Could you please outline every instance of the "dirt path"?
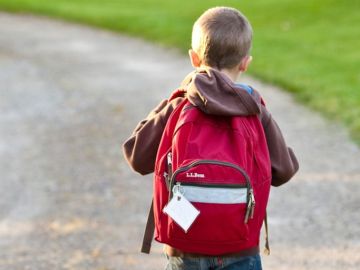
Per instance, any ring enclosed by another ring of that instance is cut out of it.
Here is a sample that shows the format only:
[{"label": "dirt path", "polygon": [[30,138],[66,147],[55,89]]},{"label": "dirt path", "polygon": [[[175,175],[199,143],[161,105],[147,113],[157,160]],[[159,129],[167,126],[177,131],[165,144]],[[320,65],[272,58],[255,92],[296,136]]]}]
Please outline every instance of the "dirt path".
[{"label": "dirt path", "polygon": [[[167,95],[191,69],[186,58],[176,52],[162,49],[138,40],[80,26],[38,18],[0,13],[0,77],[1,87],[0,110],[0,250],[0,269],[42,269],[107,269],[142,270],[163,269],[165,261],[161,253],[161,245],[155,245],[151,257],[138,253],[151,194],[151,176],[143,178],[131,172],[122,158],[120,146],[139,120],[163,97]],[[329,123],[295,102],[286,94],[273,87],[261,83],[250,78],[245,80],[261,90],[288,141],[294,148],[301,162],[301,172],[287,185],[272,191],[269,212],[272,255],[264,258],[264,269],[322,270],[337,269],[358,269],[360,262],[360,216],[358,211],[360,203],[360,151],[348,138],[342,127]]]}]

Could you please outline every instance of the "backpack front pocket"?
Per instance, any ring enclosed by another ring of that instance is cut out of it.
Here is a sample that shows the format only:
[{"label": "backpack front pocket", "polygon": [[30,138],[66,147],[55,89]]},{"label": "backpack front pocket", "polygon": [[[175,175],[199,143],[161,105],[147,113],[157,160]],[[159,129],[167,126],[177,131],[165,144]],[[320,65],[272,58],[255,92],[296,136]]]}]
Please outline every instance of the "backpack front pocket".
[{"label": "backpack front pocket", "polygon": [[179,168],[174,173],[171,179],[170,186],[170,200],[174,190],[178,191],[200,211],[199,215],[186,233],[170,218],[168,234],[169,238],[201,243],[233,243],[247,241],[248,237],[248,221],[251,217],[253,213],[255,204],[252,188],[248,177],[244,171],[239,167],[233,164],[214,160],[201,160]]}]

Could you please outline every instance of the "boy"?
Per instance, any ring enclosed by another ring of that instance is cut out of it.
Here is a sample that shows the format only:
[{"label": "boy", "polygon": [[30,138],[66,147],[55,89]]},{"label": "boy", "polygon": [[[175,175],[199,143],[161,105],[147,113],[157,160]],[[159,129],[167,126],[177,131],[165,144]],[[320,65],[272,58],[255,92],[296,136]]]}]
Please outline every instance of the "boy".
[{"label": "boy", "polygon": [[[252,60],[250,53],[252,38],[252,29],[246,18],[236,9],[225,7],[218,7],[207,10],[200,16],[193,26],[192,39],[192,48],[189,52],[191,63],[196,70],[185,79],[182,85],[182,89],[186,90],[185,96],[163,101],[149,114],[147,118],[139,123],[131,137],[123,145],[124,155],[133,169],[143,175],[154,172],[155,160],[160,140],[169,116],[185,97],[195,106],[206,114],[232,117],[233,116],[247,116],[258,115],[264,131],[271,162],[271,185],[276,186],[284,184],[298,171],[298,162],[292,150],[287,147],[279,128],[265,107],[258,92],[247,86],[234,83],[241,72],[245,72]],[[251,269],[261,269],[261,264],[258,246],[235,253],[223,254],[219,257],[206,254],[187,253],[169,246],[165,244],[164,251],[168,260],[167,269]]]}]

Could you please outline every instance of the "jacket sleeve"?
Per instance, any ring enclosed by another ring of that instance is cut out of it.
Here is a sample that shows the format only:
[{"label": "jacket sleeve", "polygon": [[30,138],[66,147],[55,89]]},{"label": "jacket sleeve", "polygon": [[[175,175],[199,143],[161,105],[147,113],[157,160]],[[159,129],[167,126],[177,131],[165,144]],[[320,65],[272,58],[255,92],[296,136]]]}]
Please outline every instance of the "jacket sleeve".
[{"label": "jacket sleeve", "polygon": [[263,125],[266,138],[270,155],[272,172],[272,186],[279,186],[289,181],[299,169],[299,164],[297,159],[292,149],[287,146],[283,136],[279,127],[266,108],[262,104],[261,109],[261,120]]},{"label": "jacket sleeve", "polygon": [[154,171],[156,155],[163,132],[167,121],[172,112],[179,103],[181,102],[182,98],[176,98],[169,102],[168,100],[164,100],[153,110],[149,114],[146,118],[139,123],[130,137],[123,144],[123,153],[126,160],[133,169],[143,175],[151,173]]}]

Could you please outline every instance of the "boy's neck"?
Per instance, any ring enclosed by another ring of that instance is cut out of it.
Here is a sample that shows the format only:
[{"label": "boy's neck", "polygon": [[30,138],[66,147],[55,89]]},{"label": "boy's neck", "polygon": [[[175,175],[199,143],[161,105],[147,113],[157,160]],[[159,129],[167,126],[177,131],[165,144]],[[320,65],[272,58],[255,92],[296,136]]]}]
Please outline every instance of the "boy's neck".
[{"label": "boy's neck", "polygon": [[224,74],[229,78],[230,78],[231,81],[235,83],[237,80],[241,72],[237,70],[231,70],[225,69],[221,69],[220,72]]},{"label": "boy's neck", "polygon": [[[235,68],[233,69],[216,69],[228,77],[231,81],[235,83],[237,80],[240,74],[241,73],[239,69]],[[208,68],[210,67],[203,66],[201,67]]]}]

